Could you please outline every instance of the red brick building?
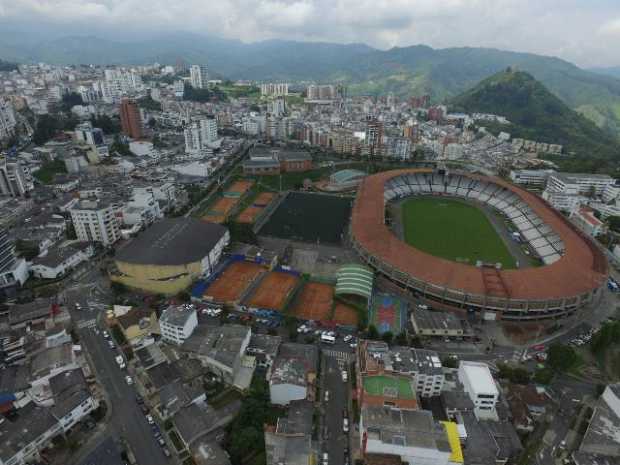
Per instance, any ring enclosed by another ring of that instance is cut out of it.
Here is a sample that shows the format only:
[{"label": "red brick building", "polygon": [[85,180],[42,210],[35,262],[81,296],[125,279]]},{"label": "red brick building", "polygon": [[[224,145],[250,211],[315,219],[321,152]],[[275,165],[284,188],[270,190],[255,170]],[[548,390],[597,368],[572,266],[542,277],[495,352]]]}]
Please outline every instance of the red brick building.
[{"label": "red brick building", "polygon": [[134,100],[126,98],[123,98],[120,105],[120,115],[122,130],[123,134],[133,139],[139,139],[143,137],[142,123],[138,106]]}]

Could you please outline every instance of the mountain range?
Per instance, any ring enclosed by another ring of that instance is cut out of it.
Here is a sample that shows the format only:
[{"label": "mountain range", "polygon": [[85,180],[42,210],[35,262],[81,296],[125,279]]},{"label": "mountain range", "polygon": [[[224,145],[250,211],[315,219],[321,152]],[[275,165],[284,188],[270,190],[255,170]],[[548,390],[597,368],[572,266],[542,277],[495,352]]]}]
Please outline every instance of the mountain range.
[{"label": "mountain range", "polygon": [[564,102],[547,90],[545,86],[528,73],[509,68],[485,79],[469,90],[450,100],[450,107],[459,111],[497,114],[506,116],[512,124],[506,125],[490,125],[496,131],[503,130],[515,137],[563,145],[565,151],[583,158],[605,160],[616,158],[620,152],[620,143],[611,135],[580,114],[569,108]]},{"label": "mountain range", "polygon": [[44,62],[60,64],[143,64],[156,62],[174,64],[179,58],[191,63],[207,63],[216,76],[239,79],[342,83],[346,85],[349,94],[366,94],[375,95],[391,92],[400,96],[430,94],[434,102],[443,102],[474,86],[481,80],[510,66],[529,73],[569,106],[610,132],[620,136],[620,79],[613,76],[613,70],[585,70],[559,58],[485,48],[468,47],[437,49],[422,45],[378,50],[363,44],[341,44],[274,40],[252,43],[188,33],[169,33],[142,39],[121,40],[81,35],[44,37],[40,34],[25,35],[14,32],[0,36],[0,59],[21,62]]}]

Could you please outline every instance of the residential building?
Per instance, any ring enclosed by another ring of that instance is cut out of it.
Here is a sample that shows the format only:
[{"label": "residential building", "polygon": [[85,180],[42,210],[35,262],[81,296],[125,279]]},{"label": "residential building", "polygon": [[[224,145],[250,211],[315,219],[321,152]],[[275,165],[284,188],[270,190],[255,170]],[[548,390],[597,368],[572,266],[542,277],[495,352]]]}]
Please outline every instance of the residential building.
[{"label": "residential building", "polygon": [[92,412],[99,406],[99,402],[94,398],[86,382],[81,368],[65,371],[50,378],[49,384],[53,399],[53,405],[50,411],[60,424],[63,432],[67,432],[79,422]]},{"label": "residential building", "polygon": [[55,279],[64,276],[75,268],[80,264],[90,259],[95,253],[91,242],[79,242],[73,243],[63,247],[57,246],[53,246],[47,249],[40,255],[33,260],[30,269],[33,276],[40,279]]},{"label": "residential building", "polygon": [[85,143],[86,144],[94,146],[100,146],[105,144],[103,132],[100,128],[94,128],[91,122],[87,121],[76,126],[74,134],[76,141]]},{"label": "residential building", "polygon": [[116,208],[111,204],[104,201],[96,200],[82,200],[70,209],[71,218],[77,237],[80,241],[93,242],[97,242],[107,247],[115,243],[120,237],[120,230],[117,219],[116,212]]},{"label": "residential building", "polygon": [[465,361],[461,361],[458,370],[458,378],[474,405],[474,411],[478,419],[493,419],[497,418],[496,411],[496,407],[499,397],[499,392],[496,385],[489,368],[487,364],[481,362]]},{"label": "residential building", "polygon": [[280,344],[280,350],[271,368],[269,379],[269,386],[271,403],[279,405],[288,405],[291,401],[304,400],[314,401],[318,366],[318,348],[314,345],[291,343]]},{"label": "residential building", "polygon": [[561,211],[571,212],[576,209],[582,204],[587,203],[588,198],[582,195],[554,191],[547,188],[542,192],[541,197],[549,203],[554,208]]},{"label": "residential building", "polygon": [[198,323],[196,310],[194,306],[185,304],[176,306],[171,305],[162,312],[159,322],[162,339],[166,342],[180,346],[191,336]]},{"label": "residential building", "polygon": [[557,172],[554,170],[510,170],[510,178],[513,183],[526,187],[536,189],[544,189],[547,183],[548,177]]},{"label": "residential building", "polygon": [[9,238],[6,230],[0,228],[0,295],[7,293],[12,289],[22,286],[28,278],[28,266],[25,260],[16,258],[13,245]]},{"label": "residential building", "polygon": [[207,367],[210,372],[216,374],[224,382],[244,390],[249,388],[254,368],[253,361],[246,360],[246,352],[251,336],[251,330],[249,326],[228,324],[220,326],[213,326],[199,325],[183,343],[180,349],[191,357],[199,359],[203,366]]},{"label": "residential building", "polygon": [[275,97],[280,96],[284,96],[288,95],[288,91],[289,83],[265,83],[260,85],[261,96],[273,96]]},{"label": "residential building", "polygon": [[314,409],[313,404],[305,400],[290,402],[286,417],[279,417],[276,426],[266,426],[264,431],[266,460],[266,465],[278,465],[282,464],[293,465],[307,465],[313,463],[318,463],[312,444],[313,416]]},{"label": "residential building", "polygon": [[374,118],[367,121],[366,125],[365,140],[365,144],[368,148],[371,156],[381,156],[383,152],[383,137],[384,131],[383,122],[382,122]]},{"label": "residential building", "polygon": [[134,347],[145,345],[152,335],[156,335],[160,334],[159,322],[155,311],[149,308],[132,308],[123,314],[116,317],[116,322],[121,330],[126,340]]},{"label": "residential building", "polygon": [[142,122],[138,105],[137,105],[136,101],[128,98],[122,98],[120,105],[120,115],[122,131],[125,135],[133,139],[139,139],[143,137],[143,131]]},{"label": "residential building", "polygon": [[608,229],[607,224],[595,216],[594,211],[590,208],[585,206],[581,206],[573,211],[570,216],[573,223],[589,236],[594,237],[606,233]]},{"label": "residential building", "polygon": [[22,197],[34,189],[34,180],[28,167],[22,161],[15,159],[10,161],[7,157],[0,160],[0,194],[7,195],[13,197]]},{"label": "residential building", "polygon": [[280,96],[273,99],[268,105],[268,111],[271,115],[277,117],[282,116],[286,113],[285,97]]},{"label": "residential building", "polygon": [[338,94],[337,89],[335,85],[309,85],[306,92],[307,100],[314,101],[322,101],[333,100],[337,98]]},{"label": "residential building", "polygon": [[615,180],[611,176],[600,174],[576,173],[567,173],[558,172],[549,175],[547,186],[547,190],[568,194],[588,196],[600,196],[603,192],[606,186],[615,184]]},{"label": "residential building", "polygon": [[379,406],[365,406],[361,408],[360,423],[360,447],[365,463],[373,464],[378,463],[385,463],[386,458],[393,458],[388,463],[397,463],[393,460],[409,465],[427,464],[440,465],[463,464],[464,460],[456,424],[452,422],[436,422],[431,412],[424,410],[413,410]]},{"label": "residential building", "polygon": [[11,102],[0,97],[0,141],[6,140],[15,135],[16,127],[17,123],[16,120],[13,106]]},{"label": "residential building", "polygon": [[471,329],[465,320],[462,320],[452,313],[440,311],[434,311],[421,308],[416,308],[411,314],[411,321],[415,334],[421,336],[446,338],[447,337],[461,338],[465,336],[470,336],[472,333]]},{"label": "residential building", "polygon": [[190,82],[193,88],[198,89],[207,89],[208,71],[207,66],[203,64],[204,65],[190,65]]}]

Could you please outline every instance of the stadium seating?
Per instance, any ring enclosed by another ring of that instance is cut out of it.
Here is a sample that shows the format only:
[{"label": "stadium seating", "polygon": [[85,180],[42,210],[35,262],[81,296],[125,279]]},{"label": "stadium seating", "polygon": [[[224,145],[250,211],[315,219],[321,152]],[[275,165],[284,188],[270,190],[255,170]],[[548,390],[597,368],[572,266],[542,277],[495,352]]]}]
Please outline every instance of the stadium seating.
[{"label": "stadium seating", "polygon": [[414,195],[431,195],[444,194],[450,196],[466,198],[489,206],[498,211],[510,221],[523,240],[534,250],[545,264],[550,264],[560,259],[564,252],[564,245],[559,237],[533,211],[517,194],[496,184],[457,174],[446,175],[435,173],[416,173],[394,177],[385,183],[384,198],[386,203],[395,200]]}]

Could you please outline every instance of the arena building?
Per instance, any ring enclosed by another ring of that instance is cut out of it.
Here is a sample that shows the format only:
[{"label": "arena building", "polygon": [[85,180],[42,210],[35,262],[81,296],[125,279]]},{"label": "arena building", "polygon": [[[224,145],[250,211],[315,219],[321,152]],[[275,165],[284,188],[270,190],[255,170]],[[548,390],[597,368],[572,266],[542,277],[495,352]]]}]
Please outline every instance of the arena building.
[{"label": "arena building", "polygon": [[229,231],[223,226],[191,218],[168,218],[154,224],[116,252],[115,261],[116,268],[110,275],[111,280],[133,288],[160,294],[175,294],[187,288],[197,278],[209,275],[219,260],[224,249],[230,241]]},{"label": "arena building", "polygon": [[[592,301],[603,290],[608,274],[608,265],[605,256],[591,240],[539,197],[500,179],[460,172],[432,171],[425,168],[383,172],[366,178],[359,187],[352,213],[350,233],[353,246],[364,260],[379,273],[396,283],[430,300],[449,306],[471,311],[482,311],[486,319],[521,320],[538,320],[562,317],[568,315]],[[475,204],[491,207],[511,223],[531,249],[539,256],[544,265],[539,267],[504,269],[482,263],[470,265],[434,256],[406,244],[399,239],[385,223],[386,203],[411,196],[430,196],[456,197]]]}]

